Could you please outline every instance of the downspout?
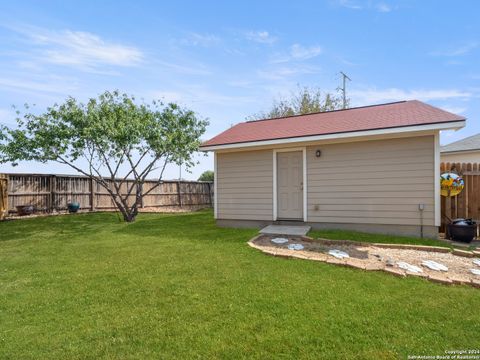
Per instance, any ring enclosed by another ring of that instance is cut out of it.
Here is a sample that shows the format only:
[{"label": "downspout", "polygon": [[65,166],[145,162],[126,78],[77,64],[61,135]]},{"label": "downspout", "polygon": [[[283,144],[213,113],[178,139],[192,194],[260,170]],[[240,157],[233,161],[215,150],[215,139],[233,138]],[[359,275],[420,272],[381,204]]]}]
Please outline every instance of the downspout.
[{"label": "downspout", "polygon": [[420,237],[423,238],[424,236],[423,222],[423,218],[424,204],[419,204],[418,209],[419,207],[420,217]]}]

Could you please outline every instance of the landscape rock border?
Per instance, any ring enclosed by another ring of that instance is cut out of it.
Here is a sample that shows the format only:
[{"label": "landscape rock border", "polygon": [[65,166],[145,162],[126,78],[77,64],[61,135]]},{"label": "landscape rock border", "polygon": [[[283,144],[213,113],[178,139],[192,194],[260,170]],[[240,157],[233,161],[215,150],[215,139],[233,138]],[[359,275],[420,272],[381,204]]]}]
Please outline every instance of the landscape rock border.
[{"label": "landscape rock border", "polygon": [[[325,253],[305,250],[290,250],[287,248],[281,248],[273,245],[269,246],[261,245],[254,242],[266,236],[263,234],[259,234],[247,242],[249,246],[269,255],[286,258],[292,258],[325,262],[328,264],[338,265],[368,271],[382,271],[398,277],[415,276],[425,278],[433,282],[449,285],[455,284],[460,285],[469,285],[480,289],[480,279],[467,279],[457,274],[447,274],[443,273],[433,274],[428,274],[424,272],[415,273],[396,267],[388,266],[382,263],[372,263],[354,257],[350,257],[339,259]],[[347,240],[314,239],[307,236],[302,236],[301,239],[308,242],[317,242],[328,246],[341,245],[402,250],[414,250],[435,253],[451,254],[457,256],[469,258],[475,257],[480,255],[479,250],[470,251],[446,248],[447,247],[402,244],[367,243]]]}]

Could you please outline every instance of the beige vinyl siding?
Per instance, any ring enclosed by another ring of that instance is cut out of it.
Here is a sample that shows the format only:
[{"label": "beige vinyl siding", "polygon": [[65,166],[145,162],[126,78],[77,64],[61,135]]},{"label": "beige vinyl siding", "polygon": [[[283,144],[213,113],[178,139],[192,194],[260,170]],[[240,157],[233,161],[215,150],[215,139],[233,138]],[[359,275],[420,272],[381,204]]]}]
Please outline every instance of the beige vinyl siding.
[{"label": "beige vinyl siding", "polygon": [[[424,217],[424,225],[434,225],[434,135],[417,137],[312,146],[307,147],[308,222],[340,223],[383,224],[420,225],[419,203],[425,204]],[[321,149],[321,157],[317,158],[315,154],[317,149]]]},{"label": "beige vinyl siding", "polygon": [[469,152],[447,153],[441,153],[441,162],[462,163],[480,163],[480,150],[478,151]]},{"label": "beige vinyl siding", "polygon": [[217,153],[217,195],[218,219],[224,219],[253,220],[272,220],[273,216],[273,159],[272,150],[264,150],[260,151],[250,151],[230,153]]}]

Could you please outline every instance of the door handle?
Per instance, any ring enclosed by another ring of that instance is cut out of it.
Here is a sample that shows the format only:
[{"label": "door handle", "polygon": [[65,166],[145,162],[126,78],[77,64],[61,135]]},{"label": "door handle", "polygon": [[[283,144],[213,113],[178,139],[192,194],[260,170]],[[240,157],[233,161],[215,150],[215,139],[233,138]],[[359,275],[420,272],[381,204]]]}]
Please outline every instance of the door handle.
[{"label": "door handle", "polygon": [[303,190],[303,182],[301,182],[300,187],[301,190]]}]

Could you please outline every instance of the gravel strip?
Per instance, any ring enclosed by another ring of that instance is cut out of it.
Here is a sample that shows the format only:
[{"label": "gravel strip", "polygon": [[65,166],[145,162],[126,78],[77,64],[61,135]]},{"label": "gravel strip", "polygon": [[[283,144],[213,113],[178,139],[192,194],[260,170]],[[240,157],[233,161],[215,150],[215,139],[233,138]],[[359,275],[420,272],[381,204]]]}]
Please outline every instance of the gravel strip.
[{"label": "gravel strip", "polygon": [[[471,269],[477,267],[474,262],[474,258],[455,255],[451,252],[441,252],[405,249],[398,248],[394,245],[390,248],[382,243],[382,247],[357,242],[314,239],[299,237],[288,237],[288,242],[281,244],[276,244],[271,241],[273,237],[267,235],[263,235],[252,239],[251,243],[257,248],[267,253],[274,255],[322,261],[334,264],[339,264],[367,270],[383,270],[396,275],[402,275],[421,276],[440,283],[449,284],[468,284],[473,285],[480,280],[480,275],[473,274]],[[422,261],[432,260],[448,267],[448,272],[432,270],[422,265]],[[347,253],[350,257],[340,260],[327,253],[331,250],[339,250]],[[407,263],[422,269],[422,272],[416,273],[400,268],[398,264]],[[291,250],[287,247],[293,244],[303,244],[303,250]]]}]

